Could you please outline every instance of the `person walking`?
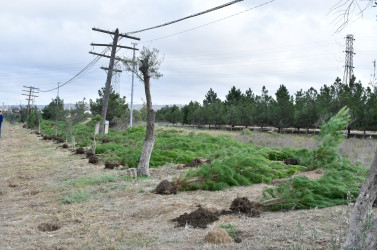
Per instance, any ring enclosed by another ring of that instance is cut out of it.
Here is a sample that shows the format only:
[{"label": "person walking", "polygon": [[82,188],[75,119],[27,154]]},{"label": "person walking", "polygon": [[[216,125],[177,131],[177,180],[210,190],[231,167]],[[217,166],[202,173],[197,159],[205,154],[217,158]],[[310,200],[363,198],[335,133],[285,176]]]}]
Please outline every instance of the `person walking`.
[{"label": "person walking", "polygon": [[1,137],[1,128],[3,120],[3,115],[1,109],[0,112],[0,139]]}]

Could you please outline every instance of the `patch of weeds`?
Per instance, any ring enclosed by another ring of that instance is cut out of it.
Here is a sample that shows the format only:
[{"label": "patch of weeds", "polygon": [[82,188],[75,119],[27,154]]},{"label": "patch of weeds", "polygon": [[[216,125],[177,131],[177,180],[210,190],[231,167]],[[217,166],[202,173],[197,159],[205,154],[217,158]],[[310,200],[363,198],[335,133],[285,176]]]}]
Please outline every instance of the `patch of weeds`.
[{"label": "patch of weeds", "polygon": [[85,190],[77,190],[79,191],[75,191],[68,194],[63,197],[62,197],[61,201],[63,204],[67,204],[76,203],[84,201],[88,199],[90,195],[90,193]]},{"label": "patch of weeds", "polygon": [[351,215],[352,211],[352,207],[348,206],[345,210],[341,209],[333,212],[330,214],[330,218],[337,220],[337,227],[335,228],[331,227],[330,230],[330,241],[328,247],[328,249],[335,250],[340,249],[342,245],[345,241],[347,236],[348,231],[349,219]]},{"label": "patch of weeds", "polygon": [[109,174],[96,174],[98,175],[94,175],[88,178],[83,178],[80,180],[73,181],[69,182],[69,185],[76,186],[81,186],[94,185],[111,182],[114,182],[120,179],[118,178],[120,177]]},{"label": "patch of weeds", "polygon": [[318,238],[318,231],[316,227],[315,227],[309,232],[307,228],[305,228],[298,220],[296,224],[297,227],[297,231],[293,233],[293,240],[297,241],[297,243],[294,243],[289,249],[293,250],[310,249],[317,249],[317,245],[316,242]]},{"label": "patch of weeds", "polygon": [[234,239],[237,237],[237,232],[235,226],[231,224],[223,224],[219,226],[221,227],[219,228],[222,228],[226,230],[226,231],[229,235],[230,236]]},{"label": "patch of weeds", "polygon": [[147,180],[152,178],[153,177],[149,177],[141,176],[143,177],[138,177],[134,178],[136,177],[132,177],[130,176],[126,175],[120,178],[125,181],[132,181]]}]

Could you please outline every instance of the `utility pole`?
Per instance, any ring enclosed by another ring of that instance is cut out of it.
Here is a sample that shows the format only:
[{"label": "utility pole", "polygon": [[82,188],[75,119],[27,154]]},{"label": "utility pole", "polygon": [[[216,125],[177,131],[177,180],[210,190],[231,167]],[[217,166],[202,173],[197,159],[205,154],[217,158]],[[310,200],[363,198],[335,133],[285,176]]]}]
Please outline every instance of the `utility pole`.
[{"label": "utility pole", "polygon": [[353,51],[353,41],[355,40],[352,34],[350,34],[346,36],[346,49],[344,52],[346,53],[345,62],[345,66],[343,79],[343,83],[347,85],[349,84],[353,75],[353,55],[355,54]]},{"label": "utility pole", "polygon": [[59,96],[60,82],[58,82],[57,94],[56,103],[56,108],[55,117],[56,115],[55,122],[55,136],[57,136],[58,130],[58,126],[57,121],[58,117],[59,105]]},{"label": "utility pole", "polygon": [[133,126],[133,100],[134,84],[134,80],[135,64],[135,49],[136,43],[132,43],[133,45],[134,50],[133,51],[133,64],[132,79],[131,96],[131,101],[130,105],[131,103],[130,112],[130,128],[134,127]]},{"label": "utility pole", "polygon": [[30,100],[34,106],[34,101],[35,97],[39,97],[34,94],[40,93],[35,91],[35,90],[39,90],[39,89],[32,86],[24,86],[22,87],[26,89],[24,89],[21,91],[28,93],[26,94],[21,94],[27,96],[26,100],[28,101],[27,110],[26,119],[26,121],[29,115],[30,109]]},{"label": "utility pole", "polygon": [[376,92],[377,90],[377,85],[376,87],[377,82],[376,73],[376,59],[372,61],[373,65],[373,73],[371,75],[371,80],[369,84],[371,85],[372,89],[372,90]]},{"label": "utility pole", "polygon": [[102,134],[104,133],[104,129],[106,118],[108,106],[109,97],[111,89],[111,82],[113,74],[113,71],[117,72],[121,72],[121,70],[114,70],[114,60],[123,60],[116,56],[116,48],[124,48],[128,49],[137,50],[137,49],[131,47],[118,45],[118,41],[119,37],[122,37],[136,40],[140,40],[140,38],[134,37],[124,34],[119,33],[119,30],[117,29],[113,32],[108,31],[95,28],[92,28],[93,31],[103,32],[108,34],[113,35],[113,44],[97,44],[91,43],[91,46],[100,46],[111,47],[111,56],[90,52],[88,53],[95,55],[110,58],[109,67],[107,68],[101,67],[101,69],[107,70],[107,77],[103,99],[103,103],[101,115],[102,121],[102,126],[100,126],[99,133]]}]

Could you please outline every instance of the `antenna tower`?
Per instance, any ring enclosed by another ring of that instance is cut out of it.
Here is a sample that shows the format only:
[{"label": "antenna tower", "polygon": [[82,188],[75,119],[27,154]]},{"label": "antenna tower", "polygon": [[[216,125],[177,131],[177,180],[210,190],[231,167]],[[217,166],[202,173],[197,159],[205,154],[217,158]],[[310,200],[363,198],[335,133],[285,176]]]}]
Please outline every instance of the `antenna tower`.
[{"label": "antenna tower", "polygon": [[344,52],[346,53],[345,62],[345,66],[343,79],[343,83],[347,85],[349,84],[353,75],[353,55],[355,54],[353,51],[353,41],[355,40],[352,34],[350,34],[346,36],[346,49]]}]

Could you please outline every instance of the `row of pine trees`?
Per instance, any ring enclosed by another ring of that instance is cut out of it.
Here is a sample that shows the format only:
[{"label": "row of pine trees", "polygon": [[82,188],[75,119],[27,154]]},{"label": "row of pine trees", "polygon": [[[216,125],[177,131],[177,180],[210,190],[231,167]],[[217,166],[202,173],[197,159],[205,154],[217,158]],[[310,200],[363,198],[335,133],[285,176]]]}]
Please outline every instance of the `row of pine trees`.
[{"label": "row of pine trees", "polygon": [[356,78],[354,76],[348,84],[344,84],[339,77],[329,86],[324,84],[318,91],[312,87],[306,91],[302,90],[298,91],[293,95],[291,95],[285,85],[280,85],[274,96],[271,96],[264,85],[260,95],[256,95],[250,88],[244,92],[234,86],[229,91],[224,101],[220,100],[214,90],[210,89],[206,95],[202,103],[193,101],[181,108],[177,106],[167,106],[157,111],[156,117],[157,121],[162,122],[179,123],[193,125],[203,125],[218,126],[222,125],[241,126],[258,126],[262,127],[271,126],[277,127],[280,133],[282,128],[292,127],[299,128],[314,128],[319,127],[322,122],[327,120],[345,106],[349,107],[352,119],[348,128],[362,130],[377,130],[377,92],[375,87],[363,87],[360,81],[356,82]]}]

